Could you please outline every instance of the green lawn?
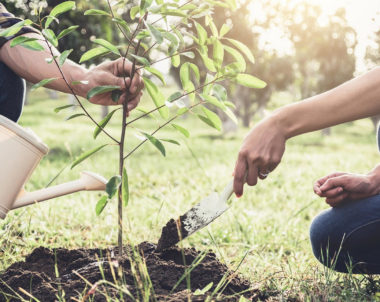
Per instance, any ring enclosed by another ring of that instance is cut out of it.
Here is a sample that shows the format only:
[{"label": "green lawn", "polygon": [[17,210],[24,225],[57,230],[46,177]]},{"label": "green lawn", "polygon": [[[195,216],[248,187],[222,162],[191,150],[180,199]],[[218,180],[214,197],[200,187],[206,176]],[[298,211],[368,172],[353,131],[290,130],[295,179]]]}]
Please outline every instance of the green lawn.
[{"label": "green lawn", "polygon": [[[324,269],[313,257],[308,236],[309,226],[314,216],[327,207],[312,191],[312,183],[316,179],[334,171],[346,171],[365,173],[379,161],[372,124],[368,119],[332,128],[332,136],[324,137],[318,132],[291,139],[281,165],[264,181],[253,187],[246,187],[244,196],[239,200],[234,197],[232,208],[205,229],[195,234],[184,242],[184,246],[193,246],[201,250],[213,248],[220,259],[234,268],[246,254],[239,271],[266,291],[278,291],[278,302],[283,298],[296,298],[302,301],[351,301],[376,300],[373,292],[369,291],[370,283],[365,276],[350,276],[334,273]],[[241,127],[237,133],[224,136],[189,116],[176,122],[191,131],[191,137],[187,140],[172,128],[160,131],[158,137],[179,139],[181,146],[166,144],[167,154],[166,159],[152,146],[146,145],[130,158],[127,164],[130,183],[131,199],[126,209],[125,236],[133,243],[158,240],[162,226],[171,218],[181,214],[214,190],[221,190],[230,179],[241,141],[248,130]],[[38,246],[75,248],[80,247],[104,247],[117,244],[116,202],[106,208],[98,218],[95,213],[95,205],[101,194],[95,192],[74,194],[11,212],[0,224],[1,237],[1,270],[22,258]],[[23,126],[32,128],[50,147],[50,151],[36,170],[26,188],[32,190],[46,186],[54,176],[84,150],[89,149],[108,141],[102,133],[95,142],[92,138],[93,126],[83,117],[68,121],[64,119],[73,113],[68,109],[57,114],[53,111],[55,107],[66,104],[66,98],[61,96],[60,100],[49,100],[43,90],[31,96],[20,122]],[[81,170],[91,170],[108,178],[118,173],[117,148],[112,146],[72,169],[66,168],[55,183],[59,183],[76,178]],[[132,128],[128,130],[127,145],[129,150],[139,142],[135,134],[140,129],[153,130],[157,122],[150,119],[142,119]],[[118,136],[119,114],[109,127],[111,133]],[[99,119],[99,107],[89,106],[90,111]]]}]

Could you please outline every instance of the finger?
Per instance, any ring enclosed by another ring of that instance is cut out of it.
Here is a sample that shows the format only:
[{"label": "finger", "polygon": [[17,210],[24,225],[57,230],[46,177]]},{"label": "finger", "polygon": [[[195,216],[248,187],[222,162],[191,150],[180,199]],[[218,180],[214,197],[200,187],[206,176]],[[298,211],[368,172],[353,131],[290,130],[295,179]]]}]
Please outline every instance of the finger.
[{"label": "finger", "polygon": [[247,174],[246,181],[249,186],[253,186],[257,184],[258,172],[258,165],[254,162],[250,162],[252,161],[248,162],[248,169]]},{"label": "finger", "polygon": [[321,195],[319,196],[323,197],[332,198],[336,197],[344,191],[342,187],[336,187],[334,188],[333,188],[327,191],[322,191]]},{"label": "finger", "polygon": [[244,180],[247,167],[246,162],[245,156],[241,154],[239,154],[234,173],[234,184],[233,186],[235,194],[238,198],[242,196],[245,179]]},{"label": "finger", "polygon": [[114,62],[116,69],[115,75],[123,77],[124,76],[128,76],[131,74],[132,68],[132,63],[128,60],[124,58],[120,58],[115,61]]},{"label": "finger", "polygon": [[138,89],[142,89],[143,84],[142,83],[142,79],[139,73],[137,72],[136,71],[133,77],[132,82],[132,83],[129,90],[132,94],[136,93]]},{"label": "finger", "polygon": [[321,196],[322,192],[320,189],[320,184],[318,182],[318,181],[313,184],[313,189],[314,193],[320,196]]},{"label": "finger", "polygon": [[140,92],[138,96],[133,99],[129,102],[128,103],[128,111],[130,111],[137,107],[138,104],[142,95],[142,92]]},{"label": "finger", "polygon": [[336,187],[340,187],[339,186],[344,188],[345,186],[345,177],[343,176],[339,176],[337,177],[329,178],[320,188],[321,191],[324,192]]},{"label": "finger", "polygon": [[349,195],[349,193],[345,192],[344,193],[335,198],[326,198],[326,203],[330,205],[331,207],[335,207],[343,204],[347,199]]},{"label": "finger", "polygon": [[340,172],[335,172],[330,174],[329,174],[317,180],[316,183],[320,185],[318,186],[322,186],[327,180],[331,178],[340,176],[346,173]]}]

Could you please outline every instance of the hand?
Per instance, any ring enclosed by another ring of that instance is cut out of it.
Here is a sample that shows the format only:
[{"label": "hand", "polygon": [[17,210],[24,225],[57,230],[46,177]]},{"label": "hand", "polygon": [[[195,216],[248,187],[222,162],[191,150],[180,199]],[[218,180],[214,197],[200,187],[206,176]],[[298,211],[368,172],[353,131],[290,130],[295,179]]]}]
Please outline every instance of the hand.
[{"label": "hand", "polygon": [[275,169],[280,162],[284,152],[286,138],[274,116],[272,116],[262,121],[253,128],[245,138],[241,147],[239,153],[234,172],[234,191],[237,197],[240,197],[243,193],[243,188],[245,181],[249,186],[254,186],[257,182],[257,178],[265,179],[269,173]]},{"label": "hand", "polygon": [[379,193],[379,184],[376,170],[375,170],[366,175],[336,172],[326,176],[316,181],[313,187],[315,193],[321,197],[327,198],[325,200],[331,207],[335,207],[344,204],[345,202],[357,200],[369,197]]},{"label": "hand", "polygon": [[111,85],[120,86],[121,88],[121,95],[116,103],[111,99],[111,92],[106,93],[94,96],[90,100],[91,103],[103,105],[112,105],[121,104],[128,101],[128,111],[133,110],[139,103],[144,85],[138,70],[135,74],[132,80],[128,77],[124,80],[124,75],[130,75],[132,72],[132,63],[129,61],[121,58],[114,61],[106,62],[99,65],[86,72],[84,81],[88,81],[88,84],[78,85],[80,90],[79,94],[85,98],[89,90],[97,86]]}]

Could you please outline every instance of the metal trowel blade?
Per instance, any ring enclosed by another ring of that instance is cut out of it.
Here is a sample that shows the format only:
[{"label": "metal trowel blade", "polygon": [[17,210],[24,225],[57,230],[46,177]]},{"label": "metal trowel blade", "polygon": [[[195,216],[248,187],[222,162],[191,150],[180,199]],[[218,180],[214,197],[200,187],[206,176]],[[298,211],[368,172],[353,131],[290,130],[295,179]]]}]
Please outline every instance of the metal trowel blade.
[{"label": "metal trowel blade", "polygon": [[170,247],[187,237],[211,223],[213,221],[226,211],[229,207],[227,203],[228,200],[232,194],[233,190],[233,181],[232,179],[221,194],[215,192],[203,199],[203,200],[177,219],[178,220],[171,219],[162,230],[162,233],[157,246],[157,250],[162,250]]}]

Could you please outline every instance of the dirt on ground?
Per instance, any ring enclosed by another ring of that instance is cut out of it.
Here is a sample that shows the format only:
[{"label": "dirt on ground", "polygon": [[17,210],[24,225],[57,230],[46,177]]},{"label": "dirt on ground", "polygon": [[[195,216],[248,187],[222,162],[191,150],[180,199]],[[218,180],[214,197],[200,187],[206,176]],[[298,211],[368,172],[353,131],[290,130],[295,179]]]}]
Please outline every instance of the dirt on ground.
[{"label": "dirt on ground", "polygon": [[205,301],[207,297],[211,297],[211,301],[238,301],[242,295],[250,301],[264,300],[258,289],[254,289],[251,283],[229,269],[226,265],[221,263],[213,252],[201,252],[194,249],[181,249],[177,247],[173,247],[157,252],[155,244],[144,242],[133,248],[126,247],[121,258],[117,248],[100,250],[96,249],[81,249],[69,250],[61,248],[53,249],[39,247],[26,257],[25,261],[12,264],[9,268],[0,275],[0,301],[18,301],[22,298],[30,300],[31,295],[42,302],[55,301],[107,301],[107,297],[118,299],[118,301],[147,301],[143,295],[150,293],[149,301],[188,301],[188,296],[193,301]]}]

